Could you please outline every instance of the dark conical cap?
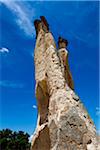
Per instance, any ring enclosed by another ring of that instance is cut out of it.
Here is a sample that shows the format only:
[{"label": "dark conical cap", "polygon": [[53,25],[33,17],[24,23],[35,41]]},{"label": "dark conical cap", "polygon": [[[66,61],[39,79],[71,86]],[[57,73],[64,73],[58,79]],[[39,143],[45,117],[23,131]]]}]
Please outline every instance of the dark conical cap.
[{"label": "dark conical cap", "polygon": [[39,28],[38,27],[38,24],[42,22],[38,19],[37,18],[34,22],[35,29]]},{"label": "dark conical cap", "polygon": [[49,25],[45,17],[44,16],[40,16],[40,18],[42,22],[47,28],[48,31],[49,29]]},{"label": "dark conical cap", "polygon": [[36,32],[36,39],[38,34],[39,28],[39,24],[41,24],[41,20],[37,19],[34,21],[34,24]]},{"label": "dark conical cap", "polygon": [[59,37],[58,40],[58,47],[61,48],[66,48],[68,45],[68,41],[65,39],[61,37]]}]

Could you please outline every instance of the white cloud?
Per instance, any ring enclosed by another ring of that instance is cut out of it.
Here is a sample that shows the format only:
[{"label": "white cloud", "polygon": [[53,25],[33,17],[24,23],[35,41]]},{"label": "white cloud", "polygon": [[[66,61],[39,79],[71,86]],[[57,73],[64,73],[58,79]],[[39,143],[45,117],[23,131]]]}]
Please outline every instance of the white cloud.
[{"label": "white cloud", "polygon": [[3,80],[1,81],[0,82],[0,86],[3,87],[16,88],[23,88],[24,86],[24,85],[20,83],[16,83],[12,81]]},{"label": "white cloud", "polygon": [[100,130],[97,130],[97,134],[100,135]]},{"label": "white cloud", "polygon": [[35,109],[38,107],[35,105],[31,106]]},{"label": "white cloud", "polygon": [[96,107],[96,115],[99,116],[100,116],[100,107]]},{"label": "white cloud", "polygon": [[9,49],[5,48],[0,48],[0,53],[9,53]]},{"label": "white cloud", "polygon": [[29,141],[31,144],[33,136],[32,134],[29,138]]},{"label": "white cloud", "polygon": [[20,28],[21,29],[25,32],[26,35],[31,36],[35,33],[34,27],[31,21],[31,20],[34,15],[34,8],[30,9],[24,5],[24,2],[21,3],[20,1],[4,0],[0,0],[3,4],[13,12],[16,16],[16,22]]}]

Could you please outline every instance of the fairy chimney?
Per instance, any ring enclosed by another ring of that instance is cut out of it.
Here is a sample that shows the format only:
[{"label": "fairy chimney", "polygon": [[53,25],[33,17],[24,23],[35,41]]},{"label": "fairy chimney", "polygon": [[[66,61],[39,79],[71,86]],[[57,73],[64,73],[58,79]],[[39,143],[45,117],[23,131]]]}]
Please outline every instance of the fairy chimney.
[{"label": "fairy chimney", "polygon": [[35,71],[36,87],[36,95],[38,106],[38,116],[37,125],[32,141],[31,150],[96,150],[98,149],[97,145],[96,130],[94,124],[86,110],[83,105],[79,97],[75,94],[73,81],[68,62],[68,51],[67,49],[68,41],[61,37],[59,37],[58,41],[58,45],[59,49],[56,48],[56,45],[53,37],[51,32],[49,30],[49,26],[44,16],[40,16],[40,20],[35,20],[34,25],[35,25],[36,33],[36,44],[34,52]]}]

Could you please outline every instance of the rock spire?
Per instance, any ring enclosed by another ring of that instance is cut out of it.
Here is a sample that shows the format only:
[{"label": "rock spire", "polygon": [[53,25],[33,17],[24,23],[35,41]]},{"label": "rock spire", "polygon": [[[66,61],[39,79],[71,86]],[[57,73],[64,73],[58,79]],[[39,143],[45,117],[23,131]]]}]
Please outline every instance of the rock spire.
[{"label": "rock spire", "polygon": [[36,44],[34,52],[35,69],[36,89],[36,95],[38,106],[38,118],[36,130],[33,137],[32,141],[32,145],[31,149],[34,150],[97,150],[98,149],[96,131],[94,124],[91,119],[89,115],[81,102],[80,98],[75,94],[73,81],[68,62],[68,52],[67,48],[68,42],[67,40],[61,37],[59,37],[58,41],[58,45],[59,49],[57,50],[55,42],[52,34],[49,30],[49,25],[46,19],[42,16],[39,20],[35,20],[34,24],[36,31]]}]

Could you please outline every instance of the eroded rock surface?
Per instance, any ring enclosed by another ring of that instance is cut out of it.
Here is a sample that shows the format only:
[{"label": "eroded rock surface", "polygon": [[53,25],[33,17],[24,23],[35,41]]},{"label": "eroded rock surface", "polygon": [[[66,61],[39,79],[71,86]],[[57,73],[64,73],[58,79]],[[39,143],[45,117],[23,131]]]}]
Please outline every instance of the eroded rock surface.
[{"label": "eroded rock surface", "polygon": [[38,104],[38,117],[37,126],[32,142],[32,150],[99,150],[98,145],[95,126],[94,125],[86,110],[81,102],[80,98],[75,94],[74,90],[74,86],[72,76],[69,68],[68,61],[68,52],[66,49],[67,44],[68,44],[66,40],[65,40],[60,37],[58,43],[59,47],[58,51],[53,37],[49,29],[47,21],[42,17],[41,16],[41,20],[38,20],[35,25],[37,37],[35,50],[34,54],[35,66],[36,90],[36,96]]}]

